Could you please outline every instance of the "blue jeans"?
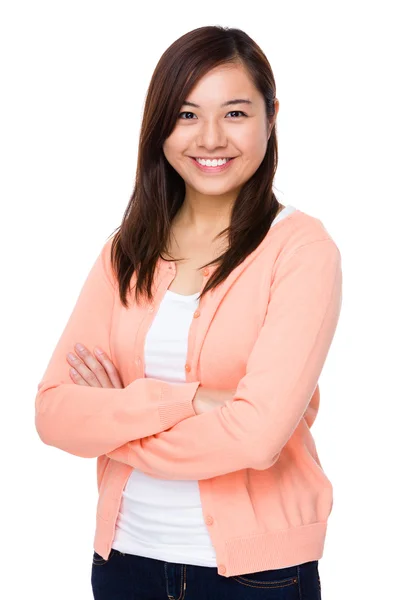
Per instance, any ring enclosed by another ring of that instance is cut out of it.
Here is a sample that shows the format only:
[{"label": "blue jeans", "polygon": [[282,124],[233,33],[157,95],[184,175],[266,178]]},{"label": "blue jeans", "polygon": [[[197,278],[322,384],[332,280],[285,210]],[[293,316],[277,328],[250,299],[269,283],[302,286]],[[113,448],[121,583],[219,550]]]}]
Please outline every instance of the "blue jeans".
[{"label": "blue jeans", "polygon": [[129,554],[124,554],[112,548],[108,560],[104,560],[99,554],[94,551],[92,564],[91,583],[95,600],[271,600],[321,600],[321,588],[317,560],[285,568],[227,577],[217,574],[217,567],[205,567],[168,562]]}]

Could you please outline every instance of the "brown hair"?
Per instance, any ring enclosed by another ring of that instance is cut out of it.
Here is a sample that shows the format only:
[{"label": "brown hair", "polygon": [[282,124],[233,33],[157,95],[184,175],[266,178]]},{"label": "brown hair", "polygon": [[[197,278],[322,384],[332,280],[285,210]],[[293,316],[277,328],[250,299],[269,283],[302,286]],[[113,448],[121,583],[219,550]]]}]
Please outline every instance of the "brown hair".
[{"label": "brown hair", "polygon": [[[255,86],[264,97],[267,117],[273,117],[276,88],[271,66],[260,48],[243,30],[218,26],[205,26],[193,30],[180,37],[163,53],[155,69],[147,92],[140,135],[135,184],[131,197],[111,245],[111,264],[118,280],[120,300],[128,308],[126,296],[132,275],[136,271],[137,277],[135,293],[136,303],[140,294],[144,294],[152,302],[152,282],[157,262],[165,252],[172,220],[183,203],[185,195],[185,182],[167,161],[163,151],[163,144],[175,127],[180,109],[192,89],[203,76],[216,66],[230,64],[243,64]],[[223,254],[200,268],[219,263],[201,293],[200,298],[223,281],[244,259],[256,249],[266,235],[280,206],[272,190],[278,159],[276,131],[273,125],[264,158],[257,170],[242,187],[232,209],[230,225],[216,237],[228,233],[229,247]]]}]

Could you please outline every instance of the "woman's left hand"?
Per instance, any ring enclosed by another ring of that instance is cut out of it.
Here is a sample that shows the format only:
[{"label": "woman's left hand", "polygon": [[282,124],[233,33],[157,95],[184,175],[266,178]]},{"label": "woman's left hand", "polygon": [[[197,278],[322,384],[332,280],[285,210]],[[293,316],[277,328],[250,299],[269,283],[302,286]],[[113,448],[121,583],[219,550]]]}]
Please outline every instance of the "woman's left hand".
[{"label": "woman's left hand", "polygon": [[70,373],[71,378],[76,384],[85,386],[109,388],[123,388],[123,386],[118,371],[108,356],[97,348],[94,349],[94,356],[86,347],[78,343],[74,347],[75,353],[72,353],[73,359],[70,352],[66,357],[68,362],[71,366]]}]

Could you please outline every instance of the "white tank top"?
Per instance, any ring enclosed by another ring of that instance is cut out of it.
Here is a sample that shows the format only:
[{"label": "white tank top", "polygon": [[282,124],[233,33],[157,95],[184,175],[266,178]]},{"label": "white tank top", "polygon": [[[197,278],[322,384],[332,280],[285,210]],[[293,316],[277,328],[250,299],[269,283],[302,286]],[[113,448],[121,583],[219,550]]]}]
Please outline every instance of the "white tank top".
[{"label": "white tank top", "polygon": [[[154,478],[134,468],[129,478],[122,495],[112,547],[122,552],[170,562],[213,567],[217,566],[215,552],[203,516],[198,481],[190,480],[165,480]],[[199,292],[191,295],[183,295],[167,290],[146,337],[144,350],[145,360],[145,376],[171,382],[187,382],[184,367],[186,362],[188,333],[197,305]],[[296,210],[293,205],[287,205],[274,219],[271,226]]]}]

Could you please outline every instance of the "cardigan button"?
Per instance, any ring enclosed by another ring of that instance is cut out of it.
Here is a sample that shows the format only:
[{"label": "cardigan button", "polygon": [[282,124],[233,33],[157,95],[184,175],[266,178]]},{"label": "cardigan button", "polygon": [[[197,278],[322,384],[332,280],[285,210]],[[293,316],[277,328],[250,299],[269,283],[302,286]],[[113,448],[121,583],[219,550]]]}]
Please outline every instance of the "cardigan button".
[{"label": "cardigan button", "polygon": [[214,521],[212,516],[210,515],[208,515],[205,520],[205,523],[208,525],[212,525]]},{"label": "cardigan button", "polygon": [[198,310],[197,309],[194,313],[194,318],[198,318],[200,315],[200,311]]},{"label": "cardigan button", "polygon": [[191,368],[189,364],[187,364],[185,365],[185,369],[188,373],[191,369]]},{"label": "cardigan button", "polygon": [[205,268],[203,271],[203,275],[206,276],[210,275],[209,274],[209,268]]},{"label": "cardigan button", "polygon": [[218,568],[218,572],[221,574],[225,574],[226,572],[226,568],[225,566],[221,564]]}]

